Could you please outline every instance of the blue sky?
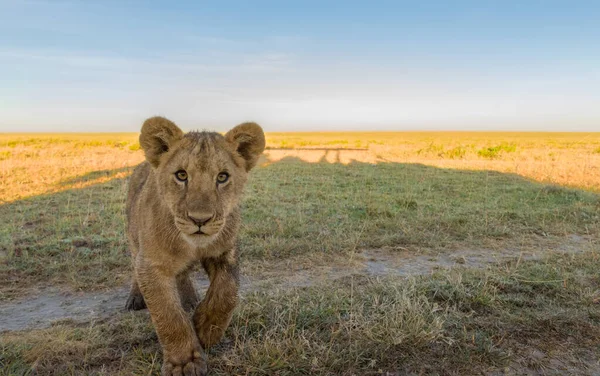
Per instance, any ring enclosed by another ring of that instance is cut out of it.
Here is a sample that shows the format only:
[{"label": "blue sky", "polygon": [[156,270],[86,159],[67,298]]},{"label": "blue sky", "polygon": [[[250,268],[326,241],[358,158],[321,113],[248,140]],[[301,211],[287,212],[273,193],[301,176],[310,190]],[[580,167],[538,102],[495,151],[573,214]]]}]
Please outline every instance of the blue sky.
[{"label": "blue sky", "polygon": [[258,121],[267,131],[359,130],[555,130],[600,131],[600,2],[590,1],[254,1],[187,2],[71,0],[0,1],[0,132],[137,131],[145,118],[159,114],[171,118],[185,129],[205,128],[223,130],[245,120]]}]

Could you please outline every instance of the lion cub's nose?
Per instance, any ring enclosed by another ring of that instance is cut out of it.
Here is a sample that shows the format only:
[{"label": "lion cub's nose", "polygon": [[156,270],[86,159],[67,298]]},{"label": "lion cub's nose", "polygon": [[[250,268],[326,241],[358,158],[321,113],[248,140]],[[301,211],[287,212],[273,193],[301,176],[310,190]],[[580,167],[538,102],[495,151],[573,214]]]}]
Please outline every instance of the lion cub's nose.
[{"label": "lion cub's nose", "polygon": [[210,213],[188,213],[188,217],[199,227],[201,227],[207,223],[213,218],[214,214]]}]

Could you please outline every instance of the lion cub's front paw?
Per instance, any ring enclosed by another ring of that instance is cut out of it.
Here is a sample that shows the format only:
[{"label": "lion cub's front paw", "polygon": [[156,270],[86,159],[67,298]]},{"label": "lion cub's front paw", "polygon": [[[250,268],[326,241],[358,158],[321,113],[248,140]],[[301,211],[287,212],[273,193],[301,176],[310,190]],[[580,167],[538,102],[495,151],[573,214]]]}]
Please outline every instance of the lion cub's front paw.
[{"label": "lion cub's front paw", "polygon": [[163,376],[205,376],[207,373],[207,368],[206,355],[199,351],[195,350],[190,358],[185,362],[178,362],[166,357],[162,367],[161,374]]}]

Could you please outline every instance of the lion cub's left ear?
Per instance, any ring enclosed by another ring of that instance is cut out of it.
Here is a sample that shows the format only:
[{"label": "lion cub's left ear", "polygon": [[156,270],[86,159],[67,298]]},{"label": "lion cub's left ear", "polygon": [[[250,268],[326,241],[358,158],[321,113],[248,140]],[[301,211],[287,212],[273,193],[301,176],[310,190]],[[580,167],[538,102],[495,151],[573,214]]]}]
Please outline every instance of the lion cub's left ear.
[{"label": "lion cub's left ear", "polygon": [[225,137],[227,141],[233,144],[238,153],[246,160],[246,171],[248,171],[254,167],[265,147],[265,137],[262,128],[256,123],[249,122],[238,125],[226,133]]}]

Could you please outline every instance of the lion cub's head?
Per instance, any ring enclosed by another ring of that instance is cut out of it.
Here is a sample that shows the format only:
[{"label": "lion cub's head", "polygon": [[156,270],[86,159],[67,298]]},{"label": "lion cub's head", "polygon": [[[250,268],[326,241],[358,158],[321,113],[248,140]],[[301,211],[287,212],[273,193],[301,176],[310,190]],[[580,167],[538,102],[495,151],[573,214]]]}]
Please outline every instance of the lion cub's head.
[{"label": "lion cub's head", "polygon": [[142,127],[140,138],[140,144],[147,160],[153,167],[157,181],[159,198],[164,202],[174,216],[174,224],[189,242],[200,246],[210,244],[224,228],[228,216],[238,203],[247,177],[248,171],[254,167],[265,146],[264,134],[260,126],[254,123],[246,123],[238,125],[223,136],[213,132],[191,132],[184,134],[174,123],[163,117],[154,117],[145,121]]}]

